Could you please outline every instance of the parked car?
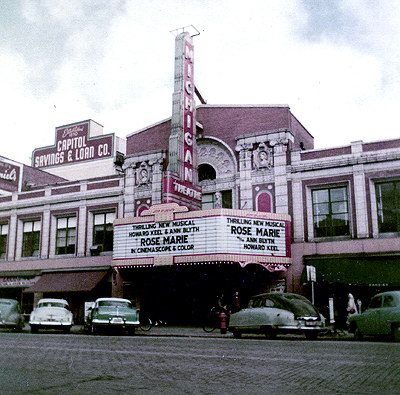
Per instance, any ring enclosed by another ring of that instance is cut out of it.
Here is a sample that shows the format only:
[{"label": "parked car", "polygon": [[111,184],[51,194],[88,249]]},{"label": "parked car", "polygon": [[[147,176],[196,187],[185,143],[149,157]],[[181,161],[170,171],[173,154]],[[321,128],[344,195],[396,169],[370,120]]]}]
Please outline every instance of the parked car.
[{"label": "parked car", "polygon": [[85,326],[87,331],[93,334],[97,334],[101,330],[106,331],[117,330],[126,332],[133,335],[135,333],[135,329],[139,326],[139,312],[133,304],[129,300],[121,298],[99,298],[94,303],[89,312]]},{"label": "parked car", "polygon": [[259,333],[264,334],[270,338],[274,338],[278,334],[290,333],[297,334],[305,334],[307,339],[316,339],[319,333],[325,329],[325,319],[319,312],[316,307],[312,305],[310,301],[301,295],[290,293],[266,293],[254,296],[250,299],[248,307],[241,310],[231,315],[230,317],[228,330],[237,338],[241,337],[242,333]]},{"label": "parked car", "polygon": [[29,322],[32,333],[37,333],[39,329],[58,329],[68,333],[73,325],[73,316],[70,310],[68,302],[63,299],[59,299],[43,298],[45,299],[40,299],[35,309],[31,312]]},{"label": "parked car", "polygon": [[17,300],[9,299],[0,299],[0,328],[4,328],[11,329],[15,331],[21,331],[25,325],[24,318],[21,312],[21,308],[19,303]]},{"label": "parked car", "polygon": [[367,308],[364,312],[350,316],[348,321],[349,325],[349,331],[354,334],[355,338],[358,340],[362,340],[364,336],[385,336],[390,337],[393,341],[400,342],[400,291],[387,291],[376,295],[372,298]]}]

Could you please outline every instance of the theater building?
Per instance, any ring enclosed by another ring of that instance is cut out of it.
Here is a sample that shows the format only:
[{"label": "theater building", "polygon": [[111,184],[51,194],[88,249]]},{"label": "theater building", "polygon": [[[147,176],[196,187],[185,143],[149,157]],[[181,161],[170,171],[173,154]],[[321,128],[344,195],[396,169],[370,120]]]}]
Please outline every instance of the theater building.
[{"label": "theater building", "polygon": [[83,320],[83,303],[101,296],[122,296],[133,300],[155,318],[172,323],[200,323],[205,312],[216,302],[217,294],[224,293],[228,301],[234,292],[239,292],[243,304],[253,294],[264,292],[299,292],[311,298],[311,284],[305,273],[306,266],[316,267],[316,281],[313,285],[315,304],[324,309],[332,297],[339,306],[350,291],[365,304],[374,292],[400,287],[400,139],[365,143],[360,141],[328,149],[314,149],[314,138],[294,115],[288,105],[208,105],[195,87],[193,76],[193,42],[186,33],[176,39],[175,68],[172,117],[127,135],[125,141],[103,131],[103,127],[92,120],[56,127],[54,145],[34,149],[31,167],[0,156],[0,297],[15,297],[22,301],[25,312],[29,313],[36,300],[43,296],[65,297],[72,303],[77,323]]}]

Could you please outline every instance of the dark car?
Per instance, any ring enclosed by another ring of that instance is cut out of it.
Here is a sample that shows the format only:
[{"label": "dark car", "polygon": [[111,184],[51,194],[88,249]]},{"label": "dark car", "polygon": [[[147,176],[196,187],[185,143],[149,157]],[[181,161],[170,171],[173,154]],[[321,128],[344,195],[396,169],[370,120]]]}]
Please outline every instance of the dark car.
[{"label": "dark car", "polygon": [[136,329],[139,325],[139,312],[133,304],[128,299],[109,297],[111,298],[100,298],[95,301],[89,312],[85,325],[87,331],[93,334],[95,334],[101,331],[116,331],[134,334]]},{"label": "dark car", "polygon": [[387,291],[376,295],[372,298],[366,310],[360,314],[356,314],[349,317],[349,331],[352,332],[357,340],[362,340],[364,336],[385,336],[391,338],[391,340],[398,342],[400,341],[400,291]]},{"label": "dark car", "polygon": [[252,297],[247,308],[243,309],[238,312],[231,315],[228,330],[233,333],[234,337],[240,337],[242,333],[262,333],[273,339],[278,334],[290,333],[297,334],[304,334],[307,339],[316,339],[319,333],[325,329],[325,319],[311,303],[308,299],[300,295],[291,293],[268,293],[257,295]]},{"label": "dark car", "polygon": [[0,299],[0,328],[6,328],[11,329],[15,331],[21,331],[25,325],[24,318],[21,312],[21,308],[19,302],[15,300],[11,299]]}]

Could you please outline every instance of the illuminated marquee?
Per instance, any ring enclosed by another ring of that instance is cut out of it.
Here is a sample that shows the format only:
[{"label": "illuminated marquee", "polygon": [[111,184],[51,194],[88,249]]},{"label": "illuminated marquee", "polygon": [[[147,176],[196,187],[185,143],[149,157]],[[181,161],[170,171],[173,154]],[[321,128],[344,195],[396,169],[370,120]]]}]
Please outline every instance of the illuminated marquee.
[{"label": "illuminated marquee", "polygon": [[186,214],[169,221],[139,222],[133,222],[129,223],[125,220],[117,220],[114,224],[114,251],[113,260],[120,261],[140,262],[149,258],[170,257],[170,262],[187,261],[204,261],[212,256],[239,262],[255,262],[285,264],[290,263],[290,222],[288,216],[276,215],[262,216],[252,212],[255,215],[242,216],[234,215],[239,210],[215,210],[202,211],[200,215],[190,217]]},{"label": "illuminated marquee", "polygon": [[90,133],[90,121],[87,121],[56,128],[56,141],[54,146],[34,149],[32,162],[34,167],[39,168],[69,164],[91,160],[96,160],[113,156],[113,135],[89,137]]}]

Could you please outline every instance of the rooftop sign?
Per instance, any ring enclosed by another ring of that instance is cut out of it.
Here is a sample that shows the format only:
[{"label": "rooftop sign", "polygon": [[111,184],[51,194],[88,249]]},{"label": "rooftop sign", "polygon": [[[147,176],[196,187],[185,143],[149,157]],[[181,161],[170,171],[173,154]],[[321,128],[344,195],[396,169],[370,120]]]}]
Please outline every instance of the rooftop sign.
[{"label": "rooftop sign", "polygon": [[11,163],[4,161],[0,160],[0,189],[5,191],[12,192],[18,191],[20,178],[20,171],[21,171],[20,167]]},{"label": "rooftop sign", "polygon": [[33,151],[32,166],[38,168],[44,168],[54,166],[66,165],[81,162],[106,158],[113,156],[113,134],[90,137],[90,126],[92,121],[89,120],[56,128],[55,145],[36,149]]}]

